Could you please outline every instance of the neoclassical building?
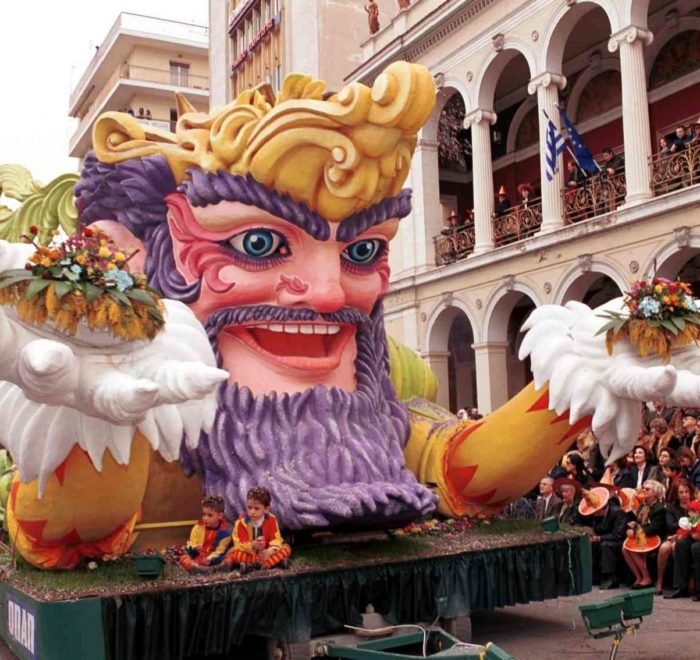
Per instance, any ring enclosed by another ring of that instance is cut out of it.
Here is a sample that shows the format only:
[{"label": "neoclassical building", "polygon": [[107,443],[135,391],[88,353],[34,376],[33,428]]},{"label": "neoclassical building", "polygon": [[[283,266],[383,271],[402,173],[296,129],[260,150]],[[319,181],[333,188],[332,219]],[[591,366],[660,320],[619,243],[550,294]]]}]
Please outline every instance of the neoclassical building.
[{"label": "neoclassical building", "polygon": [[[362,64],[347,77],[370,83],[391,60],[404,59],[427,65],[440,89],[436,110],[420,136],[409,183],[414,190],[414,210],[402,225],[392,251],[393,284],[386,305],[389,333],[424,354],[440,377],[440,401],[453,409],[472,405],[487,413],[505,401],[529,378],[528,365],[517,360],[521,324],[536,305],[578,300],[595,306],[621,294],[629,282],[655,269],[659,274],[700,283],[700,138],[668,153],[659,151],[661,137],[671,143],[679,126],[693,134],[700,114],[700,1],[685,0],[415,0],[362,45]],[[553,181],[547,181],[545,134],[548,116],[559,126],[558,105],[564,108],[604,172],[567,186],[568,153],[563,155]],[[599,155],[608,147],[625,160],[608,169]],[[443,233],[445,217],[455,211],[462,225]],[[516,190],[523,183],[534,189],[526,204],[520,204]],[[503,186],[512,205],[498,209],[496,192]]]}]

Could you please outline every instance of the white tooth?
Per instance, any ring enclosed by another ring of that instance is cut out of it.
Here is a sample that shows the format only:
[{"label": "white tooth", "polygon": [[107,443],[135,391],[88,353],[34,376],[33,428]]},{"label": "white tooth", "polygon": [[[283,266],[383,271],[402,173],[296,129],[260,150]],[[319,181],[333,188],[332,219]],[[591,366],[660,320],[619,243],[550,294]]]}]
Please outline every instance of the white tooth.
[{"label": "white tooth", "polygon": [[281,324],[270,324],[268,328],[270,331],[275,332],[284,332],[284,326]]},{"label": "white tooth", "polygon": [[340,330],[340,326],[336,325],[331,325],[327,326],[327,334],[333,335],[338,333]]},{"label": "white tooth", "polygon": [[303,334],[308,335],[313,334],[313,326],[309,324],[304,324],[306,325],[300,325],[299,328],[300,333]]},{"label": "white tooth", "polygon": [[328,334],[328,331],[327,326],[323,325],[315,325],[313,326],[314,332],[315,334],[324,335]]},{"label": "white tooth", "polygon": [[284,325],[284,332],[292,334],[297,334],[299,331],[299,326],[294,324],[288,324]]}]

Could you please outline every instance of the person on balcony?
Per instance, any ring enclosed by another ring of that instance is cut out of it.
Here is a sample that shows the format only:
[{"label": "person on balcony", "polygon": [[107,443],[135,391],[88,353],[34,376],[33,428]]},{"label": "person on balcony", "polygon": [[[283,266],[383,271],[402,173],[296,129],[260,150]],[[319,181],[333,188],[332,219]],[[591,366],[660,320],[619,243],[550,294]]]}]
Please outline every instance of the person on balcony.
[{"label": "person on balcony", "polygon": [[531,204],[530,200],[532,195],[533,188],[530,182],[523,182],[517,186],[517,191],[520,198],[520,204],[524,209],[528,209]]},{"label": "person on balcony", "polygon": [[441,232],[444,235],[454,235],[459,231],[460,227],[459,219],[457,214],[455,211],[451,211],[445,221],[445,226]]},{"label": "person on balcony", "polygon": [[675,128],[675,137],[672,141],[670,152],[675,153],[682,151],[687,148],[688,144],[692,139],[693,136],[688,134],[685,127],[680,125]]},{"label": "person on balcony", "polygon": [[495,217],[501,217],[507,213],[511,209],[512,205],[510,199],[508,198],[505,186],[501,185],[497,194],[497,200],[495,212]]},{"label": "person on balcony", "polygon": [[567,161],[567,174],[566,185],[567,189],[571,189],[584,186],[586,181],[586,175],[574,160]]},{"label": "person on balcony", "polygon": [[689,147],[695,147],[700,146],[700,116],[693,126],[693,133],[692,138],[689,142]]},{"label": "person on balcony", "polygon": [[620,155],[615,154],[612,148],[606,147],[603,151],[603,175],[607,178],[613,177],[616,173],[624,167],[624,158]]},{"label": "person on balcony", "polygon": [[662,157],[670,155],[671,151],[671,145],[669,145],[668,141],[665,136],[660,136],[658,142],[658,156]]}]

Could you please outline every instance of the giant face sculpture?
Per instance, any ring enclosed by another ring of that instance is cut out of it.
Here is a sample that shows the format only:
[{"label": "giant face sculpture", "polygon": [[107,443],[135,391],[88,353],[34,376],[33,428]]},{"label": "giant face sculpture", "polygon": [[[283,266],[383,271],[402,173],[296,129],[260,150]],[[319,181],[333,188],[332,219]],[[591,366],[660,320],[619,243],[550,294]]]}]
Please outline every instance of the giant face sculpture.
[{"label": "giant face sculpture", "polygon": [[214,117],[195,113],[182,102],[176,142],[144,134],[139,124],[127,115],[108,114],[98,121],[94,135],[96,157],[88,157],[77,193],[83,222],[108,221],[110,232],[122,243],[143,248],[147,276],[167,296],[187,302],[207,330],[220,365],[231,373],[231,382],[221,388],[216,423],[194,453],[183,449],[184,469],[201,473],[206,491],[224,495],[230,514],[244,509],[246,491],[255,484],[272,489],[276,511],[286,526],[296,528],[359,521],[363,524],[411,518],[432,511],[438,499],[405,468],[403,449],[408,437],[407,412],[397,403],[388,373],[381,300],[388,287],[388,245],[397,230],[399,219],[410,211],[410,192],[400,190],[409,168],[416,132],[432,110],[435,89],[429,73],[420,67],[397,62],[379,77],[372,90],[355,83],[324,102],[320,84],[300,75],[288,78],[278,100],[267,89],[247,93]]}]

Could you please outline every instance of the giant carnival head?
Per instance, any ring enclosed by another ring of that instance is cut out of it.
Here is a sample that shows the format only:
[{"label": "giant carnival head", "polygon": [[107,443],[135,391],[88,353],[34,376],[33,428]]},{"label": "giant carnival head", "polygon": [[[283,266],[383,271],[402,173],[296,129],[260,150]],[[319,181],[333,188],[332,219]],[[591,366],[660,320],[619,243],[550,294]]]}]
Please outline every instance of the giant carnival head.
[{"label": "giant carnival head", "polygon": [[247,490],[258,484],[273,492],[273,507],[288,528],[303,528],[357,521],[367,523],[406,519],[432,511],[438,499],[406,469],[402,450],[408,435],[407,413],[397,401],[389,375],[381,302],[389,282],[388,247],[401,219],[410,212],[410,191],[404,190],[418,131],[432,111],[436,95],[432,77],[424,67],[398,62],[389,66],[370,88],[354,82],[333,96],[324,95],[324,84],[303,75],[288,75],[277,97],[267,84],[242,93],[233,103],[211,114],[200,113],[178,97],[179,117],[175,134],[152,131],[127,114],[107,113],[97,120],[93,133],[94,153],[88,156],[76,191],[82,224],[99,223],[121,243],[138,249],[150,284],[171,298],[188,303],[207,331],[220,365],[231,373],[231,381],[220,388],[217,421],[193,453],[183,448],[181,459],[185,470],[200,473],[206,492],[224,495],[230,515],[244,510]]}]

